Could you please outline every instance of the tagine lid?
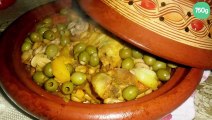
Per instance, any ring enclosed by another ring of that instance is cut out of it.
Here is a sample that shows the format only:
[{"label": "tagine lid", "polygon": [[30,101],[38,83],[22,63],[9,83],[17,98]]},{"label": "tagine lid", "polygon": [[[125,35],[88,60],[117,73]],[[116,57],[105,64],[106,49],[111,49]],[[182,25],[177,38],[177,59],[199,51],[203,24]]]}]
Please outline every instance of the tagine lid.
[{"label": "tagine lid", "polygon": [[187,66],[199,68],[204,69],[212,69],[212,18],[211,14],[207,19],[198,19],[194,16],[193,12],[194,0],[139,0],[79,0],[79,4],[82,9],[93,19],[105,28],[119,37],[128,42],[146,51],[158,56],[174,62],[182,64]]}]

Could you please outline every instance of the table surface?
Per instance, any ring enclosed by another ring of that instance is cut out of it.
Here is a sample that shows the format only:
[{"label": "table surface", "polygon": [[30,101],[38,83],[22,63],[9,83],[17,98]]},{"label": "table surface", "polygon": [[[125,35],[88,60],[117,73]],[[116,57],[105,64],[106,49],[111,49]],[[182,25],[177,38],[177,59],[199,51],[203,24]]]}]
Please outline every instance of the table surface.
[{"label": "table surface", "polygon": [[[199,120],[207,120],[212,119],[212,74],[211,74],[210,73],[210,69],[205,72],[205,76],[203,76],[203,82],[201,82],[192,96],[192,97],[187,100],[187,102],[193,102],[191,105],[195,105],[191,107],[195,108],[194,109],[194,118],[185,118],[182,114],[178,114],[180,115],[184,117],[181,117],[184,120],[192,120],[190,119]],[[11,23],[17,18],[22,15],[29,10],[30,10],[41,5],[55,0],[17,0],[15,4],[14,4],[8,8],[3,10],[0,10],[0,33],[5,30],[7,26]],[[12,102],[0,88],[0,119],[3,120],[27,120],[36,119],[34,118],[23,111]],[[167,115],[169,116],[163,119],[166,120],[177,120],[181,118],[180,117],[174,118],[174,117]],[[180,105],[179,109],[186,109],[184,104],[190,105],[191,104],[186,102],[181,106]],[[171,114],[177,114],[180,110],[176,110]],[[210,74],[209,77],[207,74]],[[187,114],[186,112],[185,115]]]}]

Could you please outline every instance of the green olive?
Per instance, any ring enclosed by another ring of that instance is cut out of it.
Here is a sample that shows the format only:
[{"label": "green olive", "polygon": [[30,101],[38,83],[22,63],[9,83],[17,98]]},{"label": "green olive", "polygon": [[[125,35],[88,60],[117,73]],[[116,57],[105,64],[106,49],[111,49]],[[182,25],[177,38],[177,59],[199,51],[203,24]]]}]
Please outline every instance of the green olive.
[{"label": "green olive", "polygon": [[25,41],[26,42],[28,42],[32,44],[32,42],[30,38],[29,37],[25,38],[24,42]]},{"label": "green olive", "polygon": [[59,34],[66,37],[70,37],[71,34],[69,30],[65,29],[67,30],[63,30],[59,31],[61,33]]},{"label": "green olive", "polygon": [[98,65],[99,65],[99,63],[100,61],[98,56],[97,53],[95,53],[91,55],[90,58],[89,64],[94,67]]},{"label": "green olive", "polygon": [[45,32],[50,29],[46,27],[40,27],[42,28],[38,28],[38,30],[37,30],[39,34],[43,36],[44,32]]},{"label": "green olive", "polygon": [[68,82],[63,83],[61,87],[61,89],[62,93],[66,95],[71,94],[74,88],[74,86],[72,82],[68,81]]},{"label": "green olive", "polygon": [[36,30],[38,30],[43,27],[47,28],[51,27],[51,24],[48,24],[40,22],[40,24],[39,22],[36,26]]},{"label": "green olive", "polygon": [[57,45],[53,44],[49,44],[46,49],[45,52],[46,55],[50,58],[51,58],[57,55],[59,49]]},{"label": "green olive", "polygon": [[144,55],[140,52],[136,50],[132,50],[132,56],[137,59],[144,57],[142,56]]},{"label": "green olive", "polygon": [[119,52],[119,56],[123,59],[125,59],[132,56],[132,50],[129,48],[122,48]]},{"label": "green olive", "polygon": [[59,35],[64,36],[65,32],[66,31],[62,30],[58,32],[61,34]]},{"label": "green olive", "polygon": [[80,53],[79,56],[79,63],[83,65],[85,65],[89,63],[90,59],[90,54],[89,56],[88,52],[84,51]]},{"label": "green olive", "polygon": [[159,61],[157,60],[153,65],[152,67],[154,71],[156,71],[160,69],[166,69],[166,63],[165,62]]},{"label": "green olive", "polygon": [[32,45],[30,42],[26,41],[22,44],[21,51],[22,49],[22,53],[23,52],[31,49]]},{"label": "green olive", "polygon": [[66,64],[66,67],[70,74],[72,74],[72,73],[74,69],[71,64]]},{"label": "green olive", "polygon": [[42,86],[47,79],[47,78],[43,72],[42,71],[38,71],[33,74],[33,79],[38,85]]},{"label": "green olive", "polygon": [[83,85],[81,84],[85,83],[86,79],[86,74],[85,74],[81,72],[74,72],[71,76],[71,82],[72,80],[73,84],[78,85]]},{"label": "green olive", "polygon": [[58,31],[56,27],[51,27],[53,28],[49,29],[55,33],[58,33]]},{"label": "green olive", "polygon": [[65,29],[67,30],[65,30],[63,35],[69,37],[70,37],[71,34],[69,30]]},{"label": "green olive", "polygon": [[55,80],[52,78],[48,79],[44,84],[44,87],[46,91],[53,92],[54,92],[58,89],[59,83]]},{"label": "green olive", "polygon": [[146,64],[150,66],[152,66],[156,61],[156,59],[151,56],[147,55],[145,55],[144,54],[143,59],[145,63]]},{"label": "green olive", "polygon": [[130,57],[128,58],[127,58],[123,60],[121,66],[122,64],[122,68],[130,70],[131,69],[134,67],[134,60]]},{"label": "green olive", "polygon": [[60,32],[61,31],[66,29],[66,25],[64,24],[57,24],[57,28]]},{"label": "green olive", "polygon": [[35,32],[33,32],[30,34],[30,38],[32,42],[35,42],[42,41],[42,37],[39,33]]},{"label": "green olive", "polygon": [[84,43],[79,43],[75,45],[73,49],[74,50],[74,54],[77,53],[79,53],[85,50],[86,48],[86,44]]},{"label": "green olive", "polygon": [[66,36],[62,36],[61,39],[60,44],[64,46],[65,45],[69,44],[70,42],[70,38]]},{"label": "green olive", "polygon": [[160,79],[162,81],[168,81],[169,80],[171,76],[169,71],[166,69],[159,69],[157,72],[158,79]]},{"label": "green olive", "polygon": [[131,100],[135,99],[138,95],[139,90],[138,89],[137,87],[133,85],[129,85],[129,86],[123,89],[122,94],[123,98],[128,101]]},{"label": "green olive", "polygon": [[55,33],[51,30],[48,30],[43,33],[43,38],[46,39],[50,40],[54,40],[56,37]]},{"label": "green olive", "polygon": [[86,47],[85,51],[88,52],[89,55],[96,53],[97,53],[97,51],[96,47],[95,47],[91,45],[90,45]]},{"label": "green olive", "polygon": [[52,62],[48,63],[44,66],[44,70],[43,71],[45,75],[49,77],[53,77],[52,68],[51,63]]},{"label": "green olive", "polygon": [[42,22],[46,24],[52,25],[53,23],[53,22],[52,18],[48,17],[45,18],[45,20],[44,18]]}]

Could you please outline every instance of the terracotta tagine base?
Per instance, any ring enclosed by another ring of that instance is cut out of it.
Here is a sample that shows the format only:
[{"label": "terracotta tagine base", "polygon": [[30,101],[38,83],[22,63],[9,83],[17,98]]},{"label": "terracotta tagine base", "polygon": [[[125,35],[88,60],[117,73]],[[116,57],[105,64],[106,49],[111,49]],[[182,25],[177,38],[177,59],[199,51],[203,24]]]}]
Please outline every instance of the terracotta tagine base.
[{"label": "terracotta tagine base", "polygon": [[28,12],[19,18],[6,29],[2,35],[0,43],[0,63],[1,67],[0,72],[0,84],[3,89],[12,101],[28,113],[35,117],[39,119],[54,119],[65,120],[70,119],[74,120],[87,119],[93,120],[102,119],[127,119],[140,120],[141,118],[146,120],[150,119],[152,120],[161,118],[167,114],[171,112],[179,106],[192,94],[199,82],[201,78],[203,73],[202,69],[193,68],[189,67],[179,67],[175,72],[169,82],[168,82],[158,90],[148,95],[137,100],[122,103],[112,104],[85,104],[81,103],[71,102],[66,103],[59,97],[53,95],[49,93],[42,89],[33,82],[29,73],[25,70],[24,66],[21,62],[21,51],[20,49],[24,39],[27,35],[33,28],[35,24],[45,16],[53,14],[57,12],[62,8],[66,7],[70,7],[71,3],[64,3],[64,1],[57,1],[39,7]]}]

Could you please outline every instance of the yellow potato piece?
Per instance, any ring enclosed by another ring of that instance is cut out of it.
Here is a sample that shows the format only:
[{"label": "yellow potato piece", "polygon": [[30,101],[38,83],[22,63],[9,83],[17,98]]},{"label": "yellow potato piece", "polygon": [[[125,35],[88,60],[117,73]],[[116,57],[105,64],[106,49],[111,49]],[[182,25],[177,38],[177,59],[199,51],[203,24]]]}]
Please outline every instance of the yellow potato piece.
[{"label": "yellow potato piece", "polygon": [[119,55],[120,48],[121,50],[123,47],[123,45],[119,42],[112,38],[108,37],[107,40],[107,41],[101,43],[101,45],[99,49],[97,50],[99,51],[98,54],[101,61],[104,67],[105,66],[110,65],[110,68],[120,67],[121,65],[121,59]]},{"label": "yellow potato piece", "polygon": [[62,83],[69,81],[70,81],[70,73],[67,68],[66,65],[67,64],[71,63],[70,64],[73,62],[73,59],[72,59],[68,57],[60,56],[56,58],[54,58],[56,59],[52,61],[52,70],[53,74],[55,77],[57,81],[57,82]]},{"label": "yellow potato piece", "polygon": [[156,90],[159,84],[157,76],[155,72],[151,70],[144,68],[135,68],[131,70],[131,71],[141,83],[154,90]]}]

